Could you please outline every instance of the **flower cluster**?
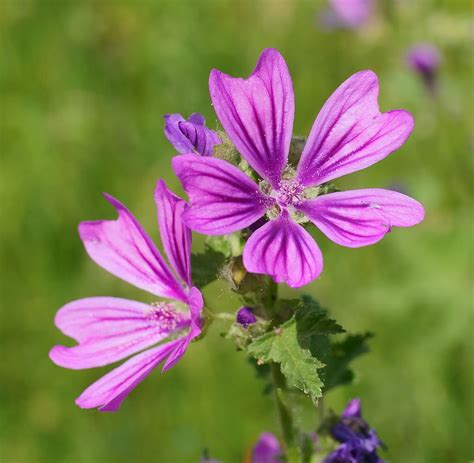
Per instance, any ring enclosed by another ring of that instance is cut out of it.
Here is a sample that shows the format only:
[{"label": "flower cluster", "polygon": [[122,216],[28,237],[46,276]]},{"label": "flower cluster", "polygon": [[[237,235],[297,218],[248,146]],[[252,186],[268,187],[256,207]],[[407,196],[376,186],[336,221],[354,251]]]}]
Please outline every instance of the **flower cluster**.
[{"label": "flower cluster", "polygon": [[[377,100],[379,89],[377,76],[371,71],[359,71],[341,84],[328,99],[317,116],[307,139],[300,142],[296,157],[292,145],[295,104],[291,77],[284,59],[276,49],[267,49],[262,53],[252,74],[246,79],[232,77],[217,70],[211,71],[209,84],[212,103],[224,132],[216,132],[206,127],[204,117],[194,112],[186,121],[180,114],[166,115],[164,131],[177,153],[172,160],[172,166],[188,197],[188,203],[170,191],[163,180],[159,180],[154,195],[162,244],[167,261],[130,211],[116,199],[105,195],[119,215],[117,219],[80,223],[79,235],[91,259],[113,275],[153,295],[158,300],[149,304],[113,297],[91,297],[70,302],[58,311],[55,322],[59,329],[78,343],[74,347],[54,346],[49,354],[57,365],[72,369],[94,368],[126,360],[86,389],[75,401],[81,407],[114,412],[134,388],[162,363],[162,372],[174,366],[184,355],[191,342],[203,337],[206,321],[214,319],[235,320],[231,330],[258,365],[272,362],[273,374],[283,388],[295,387],[315,400],[322,396],[322,384],[316,372],[325,365],[303,345],[345,331],[310,297],[290,300],[279,306],[275,291],[270,307],[265,307],[263,296],[258,300],[242,297],[243,305],[235,316],[204,311],[205,300],[191,278],[191,255],[192,231],[212,236],[236,234],[238,243],[232,254],[243,270],[263,293],[280,282],[295,288],[308,284],[319,276],[323,268],[322,253],[309,231],[315,226],[332,241],[342,246],[353,248],[375,244],[395,227],[410,227],[423,220],[424,210],[419,202],[399,192],[376,188],[337,192],[328,182],[371,166],[402,146],[413,129],[413,117],[403,109],[380,113]],[[382,463],[375,450],[381,445],[376,434],[361,418],[359,402],[353,400],[331,432],[341,445],[325,459],[325,463],[346,462]],[[273,435],[264,432],[253,450],[251,463],[277,463],[286,452]],[[233,156],[218,155],[222,145],[231,146]],[[296,372],[290,371],[299,355],[303,360]],[[367,336],[351,337],[352,342],[362,345]]]},{"label": "flower cluster", "polygon": [[341,416],[340,420],[331,429],[331,433],[334,439],[341,443],[338,448],[324,459],[322,463],[384,463],[377,454],[377,449],[383,445],[379,439],[375,430],[370,428],[366,421],[362,417],[360,399],[353,399],[347,406]]}]

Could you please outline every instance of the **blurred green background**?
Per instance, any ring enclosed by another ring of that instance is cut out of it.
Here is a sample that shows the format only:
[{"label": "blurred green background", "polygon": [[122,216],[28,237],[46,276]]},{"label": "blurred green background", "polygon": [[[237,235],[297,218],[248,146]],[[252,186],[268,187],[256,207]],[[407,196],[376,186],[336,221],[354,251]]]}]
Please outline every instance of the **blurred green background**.
[{"label": "blurred green background", "polygon": [[[357,378],[355,385],[329,393],[326,404],[338,411],[354,395],[362,398],[366,416],[388,445],[387,461],[409,463],[466,462],[473,458],[473,333],[471,277],[473,217],[472,213],[473,77],[472,19],[467,0],[382,2],[377,17],[361,31],[322,31],[315,18],[324,1],[269,0],[227,1],[148,1],[0,0],[0,24],[2,29],[0,69],[1,93],[1,333],[0,460],[6,463],[88,463],[131,462],[196,463],[206,446],[214,457],[229,463],[240,462],[261,431],[279,432],[271,397],[260,394],[263,387],[241,353],[219,337],[219,326],[213,326],[205,341],[194,344],[180,364],[165,375],[155,372],[133,392],[116,415],[78,409],[73,400],[85,387],[109,369],[67,371],[52,364],[47,355],[52,344],[68,342],[53,325],[54,312],[67,301],[92,295],[112,295],[151,301],[150,295],[136,290],[103,271],[88,259],[75,230],[79,221],[114,217],[114,212],[101,196],[103,190],[123,200],[158,241],[152,192],[157,178],[162,176],[176,192],[180,190],[169,166],[173,151],[162,132],[164,112],[203,112],[212,128],[218,124],[209,101],[207,80],[213,66],[234,75],[248,75],[263,47],[276,46],[286,58],[293,77],[296,99],[295,132],[306,136],[324,99],[351,73],[370,67],[381,79],[381,109],[406,108],[415,115],[416,128],[406,145],[381,163],[337,182],[342,188],[400,187],[426,205],[426,221],[412,229],[397,229],[378,245],[360,249],[340,248],[321,235],[317,238],[326,259],[322,277],[304,290],[318,298],[347,329],[376,331],[372,353],[355,362]],[[406,69],[404,56],[408,46],[420,41],[434,42],[443,54],[438,98],[429,97],[417,76]],[[238,305],[219,282],[204,291],[215,307],[232,312]]]}]

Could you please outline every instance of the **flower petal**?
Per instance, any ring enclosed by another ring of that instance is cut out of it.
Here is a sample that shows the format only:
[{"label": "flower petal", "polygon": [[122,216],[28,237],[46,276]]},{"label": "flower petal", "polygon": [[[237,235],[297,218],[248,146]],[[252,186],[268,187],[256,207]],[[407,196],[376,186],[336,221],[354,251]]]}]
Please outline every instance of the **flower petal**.
[{"label": "flower petal", "polygon": [[65,334],[75,339],[80,344],[74,347],[54,346],[50,352],[50,357],[54,363],[66,368],[79,369],[103,366],[125,358],[157,343],[172,333],[190,326],[190,316],[178,312],[169,304],[164,303],[154,306],[124,299],[109,297],[94,297],[77,300],[67,304],[58,311],[55,320],[56,326]]},{"label": "flower petal", "polygon": [[163,246],[169,261],[178,275],[189,287],[191,283],[191,266],[190,262],[191,252],[191,244],[192,238],[190,229],[186,227],[183,221],[183,214],[186,206],[186,202],[169,190],[163,180],[159,180],[155,190],[155,200],[158,212],[158,223]]},{"label": "flower petal", "polygon": [[185,223],[193,230],[210,235],[218,235],[230,233],[244,228],[252,224],[264,214],[267,208],[267,202],[256,183],[241,171],[230,163],[216,158],[206,157],[197,157],[189,154],[173,158],[172,163],[174,171],[181,181],[186,192],[190,199],[190,207],[184,214]]},{"label": "flower petal", "polygon": [[358,247],[372,244],[382,239],[385,234],[390,231],[392,226],[407,227],[415,225],[423,220],[424,214],[423,206],[415,200],[407,196],[397,192],[381,189],[364,189],[333,193],[300,203],[297,208],[302,212],[329,238],[338,244],[349,247]]},{"label": "flower petal", "polygon": [[193,152],[200,155],[209,156],[213,155],[213,147],[221,143],[217,133],[205,126],[205,120],[203,116],[198,113],[193,113],[187,121],[179,114],[164,115],[165,121],[164,131],[168,140],[179,153],[184,154]]},{"label": "flower petal", "polygon": [[164,127],[164,133],[168,140],[178,152],[182,154],[194,152],[194,149],[192,142],[180,131],[180,123],[187,121],[179,112],[174,114],[168,114],[164,115],[165,124]]},{"label": "flower petal", "polygon": [[181,340],[178,339],[143,352],[133,357],[101,378],[86,389],[76,400],[76,404],[82,408],[98,408],[102,411],[116,411],[120,406],[122,402],[134,388],[148,376],[155,367],[165,359]]},{"label": "flower petal", "polygon": [[280,217],[269,222],[258,229],[251,235],[245,246],[243,254],[243,262],[248,272],[270,274],[276,283],[285,282],[291,287],[300,287],[314,280],[322,271],[323,262],[321,253],[317,245],[309,233],[290,219],[287,212],[283,211]]},{"label": "flower petal", "polygon": [[187,297],[183,287],[176,279],[152,241],[135,218],[120,202],[109,195],[105,195],[106,199],[115,207],[119,215],[118,220],[106,220],[90,222],[82,222],[79,227],[79,234],[90,257],[99,265],[114,275],[138,287],[158,296],[185,301]]},{"label": "flower petal", "polygon": [[190,309],[191,317],[191,327],[187,336],[181,339],[177,346],[169,356],[162,370],[164,372],[173,367],[181,358],[183,356],[191,341],[201,334],[201,326],[202,322],[201,318],[201,314],[204,302],[201,292],[196,287],[192,287],[189,292],[188,305]]},{"label": "flower petal", "polygon": [[241,154],[258,173],[276,187],[287,161],[292,133],[294,113],[294,97],[291,78],[286,63],[278,51],[273,49],[266,49],[261,55],[255,68],[249,78],[245,79],[232,77],[217,70],[211,71],[209,84],[211,97],[216,112],[223,127]]},{"label": "flower petal", "polygon": [[350,77],[332,94],[323,107],[315,121],[299,162],[297,173],[299,181],[307,186],[319,184],[365,168],[379,161],[398,148],[406,141],[414,126],[413,118],[410,113],[402,110],[396,110],[385,113],[380,113],[377,100],[379,89],[377,75],[371,71],[361,71]]}]

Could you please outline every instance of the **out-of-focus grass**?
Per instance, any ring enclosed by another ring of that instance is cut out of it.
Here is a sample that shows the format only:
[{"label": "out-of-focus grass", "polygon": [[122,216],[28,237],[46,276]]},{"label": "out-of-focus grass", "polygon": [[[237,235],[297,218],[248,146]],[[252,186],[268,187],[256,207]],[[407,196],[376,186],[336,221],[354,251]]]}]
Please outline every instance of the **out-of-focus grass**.
[{"label": "out-of-focus grass", "polygon": [[[55,1],[5,0],[1,3],[2,57],[0,61],[1,99],[1,238],[2,276],[0,452],[5,463],[197,462],[204,446],[222,461],[237,462],[262,430],[278,431],[270,398],[261,394],[262,387],[241,355],[219,337],[219,327],[214,326],[205,341],[194,344],[182,362],[165,376],[155,372],[127,399],[118,415],[79,410],[73,399],[106,369],[76,372],[59,369],[46,356],[52,344],[65,341],[53,324],[54,312],[68,300],[93,295],[114,295],[150,301],[150,297],[115,279],[89,261],[76,234],[79,220],[113,217],[113,211],[99,194],[104,190],[124,200],[157,239],[152,193],[156,179],[163,176],[177,192],[178,182],[171,176],[170,161],[173,151],[162,134],[162,113],[202,111],[211,127],[216,125],[207,90],[208,72],[215,66],[237,76],[249,73],[262,48],[273,45],[283,51],[293,75],[296,98],[295,132],[307,134],[319,109],[334,88],[354,71],[371,67],[381,78],[381,109],[402,107],[414,112],[416,129],[405,146],[380,164],[341,180],[341,187],[400,187],[427,205],[425,223],[411,230],[397,230],[376,246],[356,250],[344,249],[317,235],[326,260],[323,276],[304,291],[314,293],[349,330],[374,330],[373,353],[358,361],[356,385],[330,394],[326,402],[338,411],[350,396],[362,397],[366,415],[390,447],[389,461],[410,463],[467,461],[473,457],[472,441],[472,292],[469,285],[472,242],[471,184],[472,180],[472,50],[466,1],[403,2],[391,21],[381,20],[363,32],[323,32],[315,26],[316,3],[308,1],[102,1]],[[444,52],[438,99],[429,98],[417,80],[405,69],[403,57],[406,47],[416,41],[434,41]],[[237,305],[218,283],[205,291],[217,308],[232,311]]]}]

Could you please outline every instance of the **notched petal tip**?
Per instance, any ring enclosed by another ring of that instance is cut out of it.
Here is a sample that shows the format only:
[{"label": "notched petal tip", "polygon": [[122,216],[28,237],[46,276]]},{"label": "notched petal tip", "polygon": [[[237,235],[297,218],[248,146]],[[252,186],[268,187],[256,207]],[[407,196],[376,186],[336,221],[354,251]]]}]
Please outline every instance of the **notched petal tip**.
[{"label": "notched petal tip", "polygon": [[224,129],[240,153],[256,172],[276,187],[287,161],[293,126],[294,110],[294,98],[292,82],[287,65],[280,53],[274,49],[266,49],[261,55],[252,73],[247,78],[233,77],[214,69],[210,72],[209,83],[211,98],[217,115]]},{"label": "notched petal tip", "polygon": [[378,105],[379,84],[377,76],[373,71],[367,70],[356,73],[340,85],[325,103],[315,121],[303,151],[297,171],[299,180],[306,186],[317,185],[371,166],[402,146],[413,129],[414,123],[411,114],[403,110],[395,110],[381,113]]},{"label": "notched petal tip", "polygon": [[320,250],[313,238],[304,228],[293,222],[286,216],[282,216],[271,221],[261,227],[253,233],[244,247],[243,256],[243,264],[249,272],[270,275],[276,283],[285,283],[294,289],[308,284],[319,276],[323,268],[323,258]]},{"label": "notched petal tip", "polygon": [[424,213],[423,207],[419,202],[407,196],[397,192],[381,189],[366,189],[362,190],[352,190],[327,194],[301,203],[297,208],[302,212],[330,239],[337,244],[347,247],[355,248],[374,244],[382,239],[394,227],[409,227],[417,224],[423,219]]}]

